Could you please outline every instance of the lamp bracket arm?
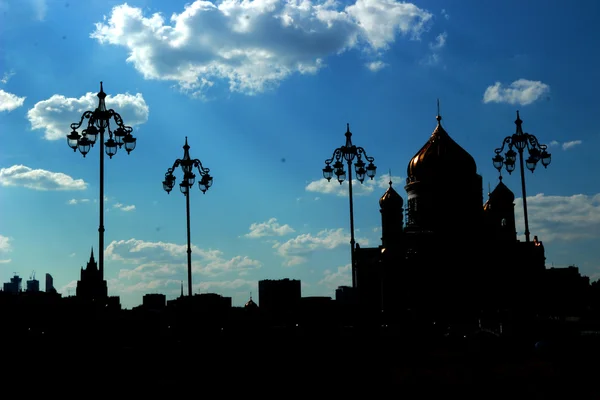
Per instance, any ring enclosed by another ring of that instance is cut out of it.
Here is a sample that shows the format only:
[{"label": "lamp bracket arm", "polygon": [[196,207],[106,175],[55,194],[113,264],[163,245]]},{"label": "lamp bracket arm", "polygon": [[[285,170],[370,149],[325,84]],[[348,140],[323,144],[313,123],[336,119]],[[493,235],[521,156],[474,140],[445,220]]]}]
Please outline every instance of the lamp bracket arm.
[{"label": "lamp bracket arm", "polygon": [[332,157],[326,160],[325,161],[326,166],[327,165],[331,164],[334,160],[337,161],[339,161],[342,157],[342,155],[344,148],[342,147],[335,149],[332,155]]},{"label": "lamp bracket arm", "polygon": [[372,163],[374,161],[374,157],[369,157],[363,147],[357,147],[356,150],[357,155],[359,159],[364,156],[364,157],[367,161]]},{"label": "lamp bracket arm", "polygon": [[203,176],[209,173],[210,171],[210,169],[204,167],[199,159],[194,159],[193,161],[192,159],[193,165],[193,166],[197,168],[201,176]]},{"label": "lamp bracket arm", "polygon": [[182,161],[181,159],[176,159],[172,167],[169,169],[171,174],[172,174],[177,167],[179,167]]},{"label": "lamp bracket arm", "polygon": [[75,130],[80,128],[80,127],[83,123],[84,119],[89,119],[93,116],[94,112],[92,111],[85,111],[82,115],[80,120],[77,124],[77,122],[71,124],[70,126],[72,130]]},{"label": "lamp bracket arm", "polygon": [[526,139],[528,146],[528,150],[530,150],[530,148],[541,148],[541,146],[539,143],[537,138],[533,135],[526,133],[525,134]]},{"label": "lamp bracket arm", "polygon": [[507,144],[509,146],[509,150],[513,145],[512,140],[512,136],[508,136],[503,139],[502,146],[499,148],[495,149],[495,153],[498,154],[500,154],[504,149]]}]

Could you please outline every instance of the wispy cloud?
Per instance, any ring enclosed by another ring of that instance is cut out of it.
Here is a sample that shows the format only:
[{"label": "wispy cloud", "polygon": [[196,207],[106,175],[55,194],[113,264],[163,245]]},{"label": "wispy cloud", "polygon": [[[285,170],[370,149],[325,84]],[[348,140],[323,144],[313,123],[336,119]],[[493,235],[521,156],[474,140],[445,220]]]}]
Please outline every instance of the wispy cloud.
[{"label": "wispy cloud", "polygon": [[135,205],[124,205],[121,203],[115,203],[112,208],[116,208],[121,210],[127,212],[135,210]]},{"label": "wispy cloud", "polygon": [[430,52],[428,56],[422,61],[422,64],[429,65],[435,65],[439,63],[441,59],[441,50],[445,47],[447,39],[447,33],[443,32],[436,36],[436,37],[433,41],[429,43]]},{"label": "wispy cloud", "polygon": [[554,147],[558,146],[562,147],[563,150],[567,150],[582,144],[582,140],[575,140],[561,143],[555,140],[554,140],[549,143],[549,145]]},{"label": "wispy cloud", "polygon": [[48,10],[48,6],[47,5],[46,0],[30,0],[33,6],[34,18],[39,21],[44,21],[45,18]]},{"label": "wispy cloud", "polygon": [[268,236],[281,236],[295,232],[296,231],[287,224],[282,225],[278,223],[276,218],[270,218],[268,221],[260,223],[252,223],[250,226],[250,232],[244,235],[245,237],[252,238],[258,238]]},{"label": "wispy cloud", "polygon": [[15,75],[15,72],[13,71],[9,71],[11,72],[5,72],[0,80],[1,83],[4,84],[8,83],[11,77]]},{"label": "wispy cloud", "polygon": [[367,68],[373,72],[376,72],[390,65],[381,61],[374,61],[366,64]]}]

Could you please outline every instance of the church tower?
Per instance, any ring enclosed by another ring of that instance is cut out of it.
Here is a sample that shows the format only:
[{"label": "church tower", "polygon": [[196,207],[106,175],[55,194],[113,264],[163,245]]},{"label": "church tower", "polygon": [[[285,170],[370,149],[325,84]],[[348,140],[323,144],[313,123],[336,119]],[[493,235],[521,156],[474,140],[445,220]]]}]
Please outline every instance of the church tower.
[{"label": "church tower", "polygon": [[484,205],[484,220],[487,239],[497,242],[505,243],[516,242],[517,239],[515,221],[514,202],[515,197],[513,192],[502,182],[502,176],[500,176],[498,185],[489,195],[489,199]]},{"label": "church tower", "polygon": [[482,210],[483,198],[482,178],[477,172],[477,166],[472,156],[452,139],[441,125],[441,115],[436,116],[437,126],[426,143],[409,162],[405,189],[408,197],[407,218],[407,231],[428,232],[445,239],[455,239],[463,240],[476,237],[481,228],[483,214]]},{"label": "church tower", "polygon": [[389,187],[379,200],[380,210],[382,221],[382,247],[387,249],[394,248],[400,245],[402,241],[403,227],[403,199],[392,186],[391,173],[390,174]]}]

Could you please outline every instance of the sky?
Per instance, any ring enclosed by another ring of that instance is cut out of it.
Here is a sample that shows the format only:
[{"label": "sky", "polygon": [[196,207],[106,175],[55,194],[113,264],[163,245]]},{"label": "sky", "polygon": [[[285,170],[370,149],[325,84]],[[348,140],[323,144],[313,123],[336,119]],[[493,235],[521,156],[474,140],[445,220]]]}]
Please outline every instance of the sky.
[{"label": "sky", "polygon": [[[477,0],[400,2],[392,0],[302,1],[254,0],[196,1],[0,0],[0,281],[7,282],[15,272],[25,281],[35,274],[43,290],[45,273],[53,275],[55,288],[64,296],[72,295],[92,248],[98,255],[99,191],[99,145],[85,157],[66,146],[71,124],[98,105],[96,95],[103,81],[107,107],[118,111],[137,139],[137,147],[129,155],[122,149],[111,159],[105,156],[105,273],[110,295],[119,296],[124,309],[139,305],[145,293],[162,293],[174,299],[187,284],[185,197],[176,188],[169,195],[161,188],[165,172],[182,154],[187,136],[191,157],[199,159],[215,180],[205,195],[195,187],[190,196],[191,230],[194,293],[217,293],[231,298],[234,306],[242,306],[252,294],[257,303],[259,279],[301,279],[303,296],[335,296],[336,287],[351,284],[348,184],[324,181],[321,170],[336,148],[344,145],[346,124],[350,124],[353,143],[375,158],[376,179],[353,183],[355,234],[361,248],[381,245],[379,200],[391,181],[403,198],[407,164],[435,129],[438,98],[442,123],[449,135],[475,158],[485,194],[498,183],[498,172],[492,165],[494,150],[515,131],[516,110],[520,111],[524,131],[536,136],[552,153],[552,164],[525,173],[530,229],[546,246],[546,267],[576,266],[593,281],[600,277],[600,189],[599,126],[594,116],[600,113],[599,36],[595,28],[600,2],[581,0],[575,6],[552,0],[482,2]],[[524,241],[521,181],[518,169],[502,180],[514,192],[518,237]],[[456,192],[447,195],[460,197],[460,171],[456,171]],[[174,172],[180,183],[182,171]]]}]

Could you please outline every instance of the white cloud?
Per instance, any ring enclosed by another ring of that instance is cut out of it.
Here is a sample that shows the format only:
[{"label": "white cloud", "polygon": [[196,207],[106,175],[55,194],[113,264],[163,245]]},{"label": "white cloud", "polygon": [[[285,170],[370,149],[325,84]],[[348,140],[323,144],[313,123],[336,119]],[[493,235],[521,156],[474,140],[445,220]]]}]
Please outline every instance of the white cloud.
[{"label": "white cloud", "polygon": [[90,36],[100,42],[124,47],[129,50],[128,61],[147,79],[176,81],[181,89],[201,97],[218,79],[229,83],[229,91],[255,94],[274,87],[291,74],[313,74],[323,67],[325,58],[353,48],[380,51],[386,50],[399,34],[418,40],[422,32],[428,28],[432,14],[412,4],[391,0],[358,0],[353,4],[345,6],[334,0],[317,1],[267,0],[244,1],[238,0],[226,0],[216,3],[198,0],[186,5],[182,13],[173,13],[168,22],[158,13],[145,17],[142,9],[124,4],[114,7],[110,15],[98,24]]},{"label": "white cloud", "polygon": [[86,198],[80,199],[76,199],[74,198],[67,201],[67,204],[71,205],[75,205],[81,203],[89,203],[90,201],[91,200]]},{"label": "white cloud", "polygon": [[317,284],[322,285],[332,290],[336,289],[340,286],[351,286],[352,277],[351,270],[351,264],[345,264],[347,265],[338,267],[336,271],[332,271],[328,269],[324,271],[324,277]]},{"label": "white cloud", "polygon": [[25,97],[19,97],[14,94],[5,91],[0,88],[0,112],[7,111],[9,112],[23,105]]},{"label": "white cloud", "polygon": [[5,186],[20,186],[36,190],[85,190],[88,184],[81,179],[74,179],[68,175],[58,172],[53,172],[41,169],[35,169],[22,165],[14,165],[10,167],[0,169],[0,185]]},{"label": "white cloud", "polygon": [[[306,191],[326,194],[334,194],[338,196],[348,196],[348,181],[346,180],[341,184],[334,178],[329,182],[323,178],[309,183],[305,188]],[[366,178],[363,184],[354,179],[352,180],[353,188],[353,195],[368,195],[374,192],[374,188],[383,189],[389,188],[390,174],[379,175],[379,176],[373,180]],[[392,181],[401,185],[404,180],[402,177],[392,176]]]},{"label": "white cloud", "polygon": [[549,146],[555,147],[557,146],[561,146],[563,150],[567,150],[582,144],[582,140],[575,140],[561,143],[555,140],[554,140],[549,143]]},{"label": "white cloud", "polygon": [[450,18],[450,16],[445,9],[442,9],[441,11],[441,15],[447,20],[451,19]]},{"label": "white cloud", "polygon": [[447,34],[448,33],[444,32],[436,36],[436,37],[434,41],[429,44],[430,49],[433,51],[438,51],[444,47],[446,43],[447,38]]},{"label": "white cloud", "polygon": [[250,226],[250,232],[244,235],[245,236],[251,238],[257,238],[267,236],[281,236],[295,232],[288,224],[282,225],[278,223],[276,218],[270,218],[268,221],[260,223],[252,223]]},{"label": "white cloud", "polygon": [[498,82],[486,89],[483,98],[483,103],[488,103],[492,102],[525,105],[531,104],[550,91],[550,86],[540,81],[533,81],[525,79],[520,79],[513,82],[507,87],[503,87],[502,83]]},{"label": "white cloud", "polygon": [[[570,196],[547,196],[542,193],[527,197],[528,214],[531,236],[537,235],[541,241],[548,242],[557,240],[566,241],[588,238],[600,238],[600,194],[591,195],[577,194]],[[522,198],[516,198],[515,203],[515,213],[517,228],[520,238],[524,241],[524,226]]]},{"label": "white cloud", "polygon": [[[0,235],[0,255],[2,254],[11,252],[12,250],[11,238],[6,236]],[[4,264],[12,262],[11,261],[11,259],[0,258],[0,264]]]},{"label": "white cloud", "polygon": [[[314,235],[309,233],[301,234],[294,238],[282,243],[276,241],[273,246],[276,250],[277,254],[285,258],[284,265],[291,266],[301,264],[307,261],[309,256],[316,251],[323,250],[331,250],[336,248],[341,245],[350,243],[350,234],[344,233],[342,228],[337,229],[323,230]],[[354,239],[361,244],[368,245],[369,242],[367,238]]]},{"label": "white cloud", "polygon": [[64,296],[73,296],[76,294],[77,280],[73,280],[66,284],[56,291]]},{"label": "white cloud", "polygon": [[135,210],[135,205],[124,205],[121,203],[115,203],[113,206],[113,207],[121,210],[126,212]]},{"label": "white cloud", "polygon": [[441,59],[441,54],[440,56],[441,51],[445,46],[447,39],[447,34],[448,33],[444,32],[438,35],[437,35],[433,42],[429,42],[430,54],[421,61],[421,64],[426,65],[432,66],[438,64]]},{"label": "white cloud", "polygon": [[375,61],[366,64],[367,68],[373,72],[376,72],[390,65],[381,61]]},{"label": "white cloud", "polygon": [[[119,274],[119,278],[138,278],[148,282],[161,277],[171,277],[180,274],[187,269],[187,245],[164,242],[151,242],[134,239],[112,241],[106,248],[105,255],[107,259],[135,265],[132,269],[122,269]],[[210,276],[214,276],[225,273],[235,273],[243,275],[256,268],[260,268],[262,264],[258,261],[245,256],[238,255],[231,258],[225,258],[221,251],[212,249],[204,250],[192,245],[192,269],[194,273]]]},{"label": "white cloud", "polygon": [[563,150],[566,150],[578,145],[582,144],[582,141],[580,140],[576,140],[574,141],[564,142],[562,145]]},{"label": "white cloud", "polygon": [[11,77],[15,75],[15,72],[13,71],[9,71],[11,72],[5,72],[0,80],[1,83],[4,84],[8,83]]},{"label": "white cloud", "polygon": [[[56,94],[35,104],[32,109],[28,110],[27,116],[33,130],[44,129],[44,138],[48,140],[63,140],[71,132],[70,125],[75,122],[79,122],[83,113],[88,110],[94,111],[98,104],[97,93],[90,92],[79,98],[66,98],[65,96]],[[141,93],[134,95],[128,94],[107,95],[105,101],[108,109],[112,108],[122,116],[125,125],[135,127],[148,121],[149,109]],[[84,129],[87,120],[85,120],[78,132]],[[112,120],[111,126],[116,126]]]}]

